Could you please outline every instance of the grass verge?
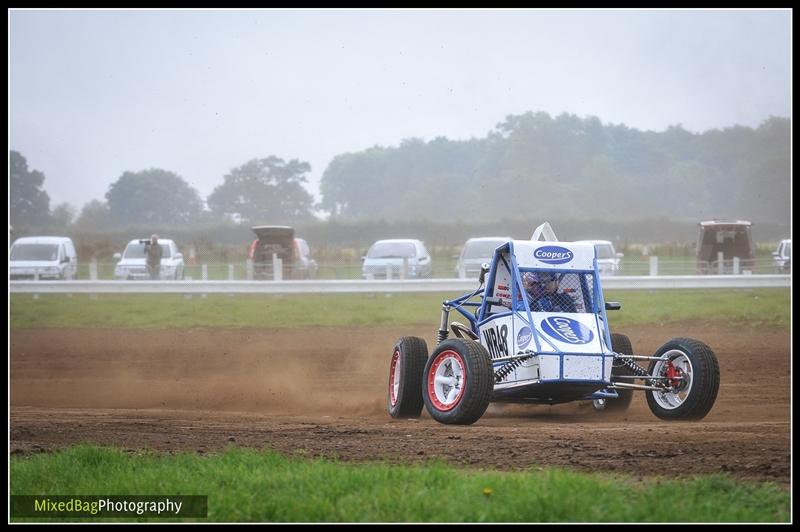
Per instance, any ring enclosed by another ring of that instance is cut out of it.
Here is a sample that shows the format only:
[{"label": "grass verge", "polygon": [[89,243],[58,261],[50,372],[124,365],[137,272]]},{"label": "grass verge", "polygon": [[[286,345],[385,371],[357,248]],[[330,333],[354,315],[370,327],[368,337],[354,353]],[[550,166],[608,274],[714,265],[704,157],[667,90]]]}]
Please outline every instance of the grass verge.
[{"label": "grass verge", "polygon": [[[208,517],[200,520],[232,522],[787,522],[790,510],[790,494],[774,484],[743,483],[718,475],[681,480],[657,480],[640,482],[621,476],[586,474],[549,469],[520,472],[494,472],[456,469],[440,462],[410,466],[373,463],[342,463],[335,460],[288,458],[273,452],[237,449],[202,457],[190,453],[129,455],[119,450],[81,445],[51,453],[10,459],[11,495],[208,495]],[[66,518],[18,519],[12,516],[11,521],[48,520],[65,522]]]},{"label": "grass verge", "polygon": [[[189,299],[181,295],[102,295],[92,300],[88,296],[42,295],[35,299],[30,295],[12,294],[10,306],[11,328],[34,328],[38,327],[79,328],[95,327],[120,328],[267,327],[428,325],[434,328],[438,323],[442,301],[459,294],[421,294],[336,294],[314,295],[210,295],[205,298],[196,295]],[[610,324],[617,328],[631,325],[674,322],[689,320],[726,321],[752,327],[773,326],[788,328],[790,319],[790,289],[752,289],[740,290],[610,291],[605,294],[606,300],[621,301],[624,309],[608,313]]]}]

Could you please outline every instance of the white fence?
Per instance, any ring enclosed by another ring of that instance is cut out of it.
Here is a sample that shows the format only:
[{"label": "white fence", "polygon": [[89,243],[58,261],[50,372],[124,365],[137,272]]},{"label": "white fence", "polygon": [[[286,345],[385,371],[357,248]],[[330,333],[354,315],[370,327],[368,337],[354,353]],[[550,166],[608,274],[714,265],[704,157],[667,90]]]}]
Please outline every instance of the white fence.
[{"label": "white fence", "polygon": [[[203,294],[275,294],[364,293],[467,292],[477,288],[477,281],[468,279],[433,279],[407,280],[316,280],[294,281],[9,281],[9,292],[13,294],[140,294],[144,293]],[[775,275],[639,276],[611,276],[602,278],[603,290],[633,290],[754,288],[791,287],[791,275]]]}]

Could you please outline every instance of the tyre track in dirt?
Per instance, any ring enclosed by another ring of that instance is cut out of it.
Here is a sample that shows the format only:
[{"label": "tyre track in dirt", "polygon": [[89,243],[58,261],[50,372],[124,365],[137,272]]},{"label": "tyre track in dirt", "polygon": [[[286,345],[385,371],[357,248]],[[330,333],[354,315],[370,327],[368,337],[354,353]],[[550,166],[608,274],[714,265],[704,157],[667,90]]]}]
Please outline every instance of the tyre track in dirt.
[{"label": "tyre track in dirt", "polygon": [[304,456],[336,456],[344,460],[422,461],[438,458],[472,467],[511,469],[558,466],[585,471],[609,471],[645,476],[726,472],[742,478],[789,483],[790,447],[790,397],[789,334],[783,329],[760,330],[716,323],[690,323],[634,327],[627,331],[637,354],[650,354],[672,336],[693,336],[710,345],[719,356],[722,382],[717,404],[702,422],[661,422],[648,411],[643,395],[636,393],[630,411],[616,416],[594,412],[586,402],[552,406],[493,405],[482,419],[470,427],[442,426],[424,415],[418,420],[392,420],[384,410],[389,357],[395,340],[403,334],[419,335],[434,346],[432,331],[418,327],[396,328],[209,329],[160,331],[91,329],[13,329],[11,339],[11,453],[37,452],[80,442],[92,442],[136,450],[213,452],[232,445],[271,449]]}]

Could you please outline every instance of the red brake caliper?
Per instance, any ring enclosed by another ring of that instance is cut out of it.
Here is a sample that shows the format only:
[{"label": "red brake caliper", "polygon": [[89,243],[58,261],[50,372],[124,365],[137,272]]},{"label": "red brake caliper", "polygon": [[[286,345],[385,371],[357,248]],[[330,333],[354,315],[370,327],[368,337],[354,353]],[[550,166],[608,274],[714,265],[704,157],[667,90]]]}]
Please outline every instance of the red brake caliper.
[{"label": "red brake caliper", "polygon": [[671,361],[667,361],[666,366],[666,376],[668,380],[671,387],[676,389],[679,388],[683,381],[682,376],[682,370],[674,366]]}]

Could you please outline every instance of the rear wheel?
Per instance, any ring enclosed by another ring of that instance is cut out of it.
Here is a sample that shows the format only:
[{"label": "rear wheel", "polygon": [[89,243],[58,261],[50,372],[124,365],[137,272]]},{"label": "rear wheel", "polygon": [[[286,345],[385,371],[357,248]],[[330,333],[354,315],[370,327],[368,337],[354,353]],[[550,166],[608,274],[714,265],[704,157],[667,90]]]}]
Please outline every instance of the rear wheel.
[{"label": "rear wheel", "polygon": [[718,360],[710,347],[700,341],[688,338],[677,338],[667,342],[655,353],[655,357],[664,357],[664,360],[653,361],[648,369],[651,376],[666,377],[670,388],[663,391],[646,391],[647,405],[657,417],[667,420],[699,420],[706,416],[715,402],[720,382],[720,374]]},{"label": "rear wheel", "polygon": [[416,337],[402,337],[395,345],[390,363],[389,380],[387,399],[389,414],[395,418],[415,418],[420,416],[423,407],[422,390],[423,373],[428,356],[426,343],[423,339]]},{"label": "rear wheel", "polygon": [[489,404],[494,386],[494,375],[489,354],[480,343],[465,339],[451,339],[441,343],[429,358],[424,371],[423,398],[427,411],[436,421],[446,424],[471,424],[477,421],[485,412]]},{"label": "rear wheel", "polygon": [[[620,412],[628,409],[632,401],[634,389],[616,389],[619,398],[610,398],[605,400],[604,410],[611,412]],[[628,356],[633,356],[633,349],[629,337],[623,334],[616,333],[612,333],[611,338],[612,348],[615,353],[619,353]],[[635,374],[628,366],[617,360],[613,362],[611,376],[613,382],[617,376],[631,376]],[[632,383],[633,381],[629,379],[618,379],[622,382]]]}]

